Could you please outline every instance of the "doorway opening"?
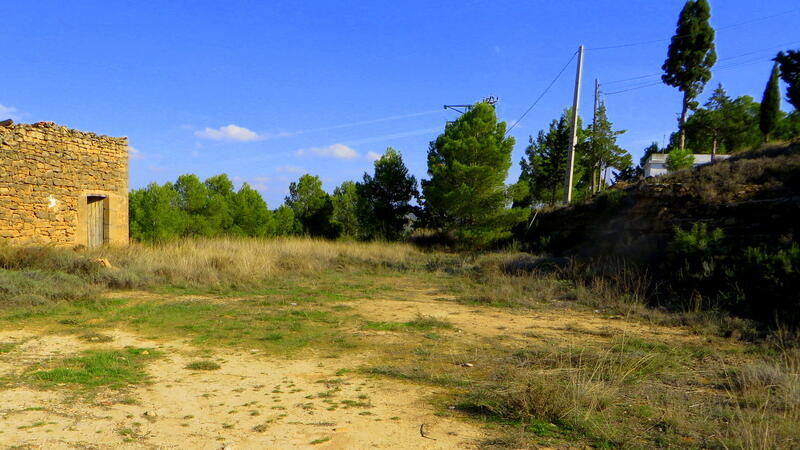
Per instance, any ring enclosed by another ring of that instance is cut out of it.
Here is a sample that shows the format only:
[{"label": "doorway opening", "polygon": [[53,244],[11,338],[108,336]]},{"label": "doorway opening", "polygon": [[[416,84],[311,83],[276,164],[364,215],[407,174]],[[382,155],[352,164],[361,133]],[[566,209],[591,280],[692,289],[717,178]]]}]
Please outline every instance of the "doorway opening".
[{"label": "doorway opening", "polygon": [[87,196],[87,247],[92,248],[96,248],[102,246],[106,241],[106,215],[107,211],[106,202],[106,197],[102,196]]}]

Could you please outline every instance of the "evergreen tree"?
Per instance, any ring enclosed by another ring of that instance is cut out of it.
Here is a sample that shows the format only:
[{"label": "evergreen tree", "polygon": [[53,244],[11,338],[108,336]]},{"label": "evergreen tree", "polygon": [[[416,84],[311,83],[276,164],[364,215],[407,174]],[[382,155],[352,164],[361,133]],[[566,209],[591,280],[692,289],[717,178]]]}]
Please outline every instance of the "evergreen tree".
[{"label": "evergreen tree", "polygon": [[690,117],[685,126],[687,147],[692,149],[694,153],[729,153],[754,147],[763,140],[758,124],[759,104],[753,101],[752,97],[746,96],[730,99],[720,84],[712,94],[708,101]]},{"label": "evergreen tree", "polygon": [[295,216],[293,209],[284,204],[273,212],[274,224],[274,235],[279,236],[293,236],[302,233],[302,226]]},{"label": "evergreen tree", "polygon": [[760,107],[760,122],[759,120],[760,129],[764,137],[764,143],[768,142],[770,135],[775,128],[780,118],[780,103],[779,80],[779,67],[777,61],[773,66],[773,68],[765,89]]},{"label": "evergreen tree", "polygon": [[431,179],[422,181],[426,207],[433,221],[444,230],[453,232],[464,242],[479,247],[511,235],[511,228],[525,217],[526,210],[509,208],[512,199],[510,190],[505,186],[504,182],[511,164],[511,154],[515,138],[505,136],[506,122],[497,123],[494,107],[484,102],[476,104],[452,123],[447,124],[444,132],[434,141],[430,143],[428,154],[428,173]]},{"label": "evergreen tree", "polygon": [[182,234],[185,236],[209,236],[214,234],[208,218],[208,213],[209,191],[205,184],[203,184],[197,176],[193,174],[186,174],[178,177],[174,187],[178,194],[178,207],[183,213],[183,230]]},{"label": "evergreen tree", "polygon": [[586,175],[588,179],[586,181],[592,194],[596,193],[606,184],[605,175],[608,168],[623,170],[632,165],[632,158],[628,152],[616,145],[617,137],[625,132],[625,130],[614,131],[611,123],[608,119],[605,104],[601,102],[597,111],[595,119],[588,133],[590,141],[583,146],[585,163],[587,170]]},{"label": "evergreen tree", "polygon": [[322,188],[322,183],[319,177],[306,174],[301,176],[298,182],[291,182],[289,189],[290,193],[284,201],[293,210],[295,218],[301,223],[303,233],[317,237],[336,237],[336,229],[331,223],[331,217],[334,210],[330,196]]},{"label": "evergreen tree", "polygon": [[415,210],[410,204],[411,200],[418,197],[417,182],[414,176],[410,175],[399,152],[389,147],[381,157],[374,162],[374,172],[372,176],[364,172],[362,183],[357,183],[357,188],[359,204],[358,215],[365,237],[372,238],[378,237],[389,240],[398,240],[409,222],[409,214]]},{"label": "evergreen tree", "polygon": [[231,208],[233,222],[232,233],[235,234],[253,237],[262,237],[274,234],[274,224],[272,214],[259,192],[251,188],[248,183],[243,183],[239,190],[231,197]]},{"label": "evergreen tree", "polygon": [[349,237],[358,237],[360,233],[358,216],[357,212],[359,200],[356,183],[352,181],[345,181],[335,189],[332,198],[333,211],[332,220],[339,228],[341,235]]},{"label": "evergreen tree", "polygon": [[781,111],[780,113],[781,117],[773,133],[774,138],[780,140],[792,140],[800,137],[800,110],[796,110],[787,115]]},{"label": "evergreen tree", "polygon": [[786,52],[780,52],[774,60],[780,65],[780,74],[781,78],[787,85],[787,101],[794,106],[795,110],[800,110],[800,50],[790,50]]},{"label": "evergreen tree", "polygon": [[232,182],[225,173],[207,178],[204,183],[208,191],[209,198],[207,204],[206,216],[213,234],[225,234],[231,231],[234,222],[231,209],[232,207],[232,198],[234,194],[234,186]]},{"label": "evergreen tree", "polygon": [[151,183],[144,189],[132,191],[129,196],[129,205],[130,215],[129,219],[131,237],[137,240],[152,242],[161,242],[181,237],[183,230],[183,223],[178,206],[179,200],[178,194],[171,183],[166,183],[162,186],[156,183]]},{"label": "evergreen tree", "polygon": [[[571,109],[565,109],[560,118],[551,122],[548,131],[541,130],[535,140],[531,137],[525,152],[527,156],[520,161],[521,170],[520,181],[526,182],[528,186],[528,194],[532,202],[555,204],[562,195],[566,172],[568,151],[571,138],[571,128],[570,123]],[[582,119],[578,117],[578,144],[576,148],[576,155],[574,171],[575,186],[578,185],[583,176],[588,151],[586,141],[587,131],[582,129]],[[580,190],[576,190],[576,194],[580,194]]]},{"label": "evergreen tree", "polygon": [[671,39],[668,51],[668,56],[662,67],[664,71],[662,79],[665,84],[676,87],[683,93],[682,108],[680,119],[680,149],[685,148],[685,135],[684,126],[687,120],[689,110],[693,105],[693,101],[702,91],[705,85],[711,78],[711,68],[716,61],[716,54],[714,44],[714,31],[708,22],[711,16],[710,7],[707,0],[688,0],[684,6],[680,14],[675,35]]}]

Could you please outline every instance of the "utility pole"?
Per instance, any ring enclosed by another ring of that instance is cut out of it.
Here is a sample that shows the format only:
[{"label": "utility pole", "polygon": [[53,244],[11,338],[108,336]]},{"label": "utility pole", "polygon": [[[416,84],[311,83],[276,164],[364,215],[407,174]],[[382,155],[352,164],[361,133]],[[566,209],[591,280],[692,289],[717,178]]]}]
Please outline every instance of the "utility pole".
[{"label": "utility pole", "polygon": [[578,52],[578,56],[576,80],[573,107],[571,138],[568,153],[567,168],[565,180],[564,197],[564,202],[567,204],[571,203],[572,195],[573,174],[575,157],[575,147],[577,143],[577,132],[579,109],[580,92],[581,84],[584,49],[584,45],[580,45]]},{"label": "utility pole", "polygon": [[[600,86],[599,81],[595,78],[595,84],[594,107],[592,129],[592,150],[596,155],[596,134],[597,116],[599,105],[599,100]],[[592,168],[592,184],[591,188],[593,194],[600,190],[600,163],[598,160],[598,168]],[[595,178],[595,169],[597,169],[597,181]]]}]

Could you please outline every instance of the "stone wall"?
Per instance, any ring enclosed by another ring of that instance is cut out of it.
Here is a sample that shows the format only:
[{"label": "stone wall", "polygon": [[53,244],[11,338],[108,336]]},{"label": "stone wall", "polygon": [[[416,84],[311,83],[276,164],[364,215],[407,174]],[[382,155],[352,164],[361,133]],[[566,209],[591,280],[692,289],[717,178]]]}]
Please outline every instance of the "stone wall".
[{"label": "stone wall", "polygon": [[70,129],[50,123],[41,122],[36,124],[21,124],[0,126],[0,239],[23,244],[87,245],[87,198],[101,198],[104,205],[103,242],[112,245],[126,245],[128,241],[128,151],[127,138],[114,138]]}]

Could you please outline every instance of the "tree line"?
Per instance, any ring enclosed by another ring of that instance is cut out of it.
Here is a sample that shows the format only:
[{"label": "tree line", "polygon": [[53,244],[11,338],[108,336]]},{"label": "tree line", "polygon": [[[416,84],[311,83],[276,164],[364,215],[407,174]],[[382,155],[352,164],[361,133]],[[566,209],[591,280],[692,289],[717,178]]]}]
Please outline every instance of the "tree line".
[{"label": "tree line", "polygon": [[[531,137],[525,156],[520,162],[522,173],[517,183],[506,185],[515,139],[506,135],[506,122],[498,122],[494,106],[480,101],[455,121],[447,124],[443,133],[430,143],[427,156],[429,178],[419,183],[409,172],[400,153],[391,147],[375,161],[372,173],[364,173],[360,181],[345,181],[330,193],[325,191],[318,176],[306,174],[289,184],[289,193],[280,207],[271,210],[258,192],[245,182],[237,191],[227,175],[221,174],[202,181],[194,174],[181,175],[175,182],[155,183],[129,193],[131,238],[151,242],[187,237],[240,236],[261,237],[300,235],[329,238],[401,240],[415,228],[432,229],[464,245],[482,247],[510,237],[515,226],[527,218],[532,205],[554,202],[561,189],[569,140],[569,109],[535,138]],[[623,131],[614,131],[606,116],[605,106],[601,105],[593,125],[580,126],[575,190],[584,198],[600,190],[604,182],[601,172],[608,167],[624,168],[631,165],[631,156],[616,145],[616,137]]]},{"label": "tree line", "polygon": [[[374,164],[372,173],[364,173],[361,181],[346,181],[327,194],[319,177],[307,173],[291,184],[284,203],[272,211],[257,191],[245,183],[237,190],[225,173],[202,181],[195,175],[182,175],[173,183],[153,184],[130,193],[130,228],[132,239],[152,242],[192,236],[243,236],[262,237],[300,235],[329,238],[401,240],[418,228],[430,229],[465,246],[480,248],[510,238],[515,227],[530,217],[532,208],[556,204],[563,194],[572,111],[567,109],[529,141],[520,164],[521,173],[516,183],[506,185],[515,138],[507,135],[506,122],[498,122],[493,104],[477,102],[456,120],[446,124],[443,132],[429,144],[427,155],[427,178],[419,183],[407,170],[400,153],[390,147]],[[689,0],[683,10],[664,65],[663,81],[684,92],[679,127],[664,150],[653,142],[635,168],[630,154],[617,145],[617,137],[626,131],[614,129],[604,102],[600,102],[591,123],[585,126],[578,116],[576,155],[573,190],[577,200],[589,198],[615,182],[640,178],[645,161],[653,152],[671,152],[668,162],[674,170],[691,164],[691,153],[728,153],[753,147],[771,139],[788,139],[800,136],[800,52],[792,51],[778,53],[760,104],[748,96],[729,98],[721,83],[702,107],[695,100],[711,77],[711,69],[716,59],[707,0]],[[795,110],[788,114],[780,110],[779,78],[787,85],[786,95]],[[614,171],[614,180],[607,180],[608,171]]]}]

